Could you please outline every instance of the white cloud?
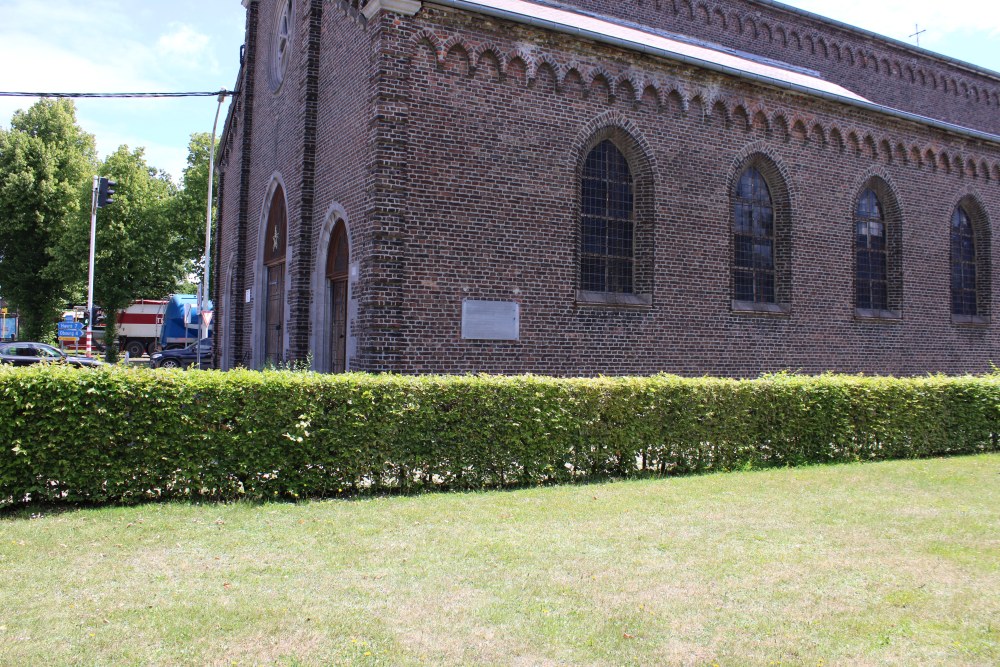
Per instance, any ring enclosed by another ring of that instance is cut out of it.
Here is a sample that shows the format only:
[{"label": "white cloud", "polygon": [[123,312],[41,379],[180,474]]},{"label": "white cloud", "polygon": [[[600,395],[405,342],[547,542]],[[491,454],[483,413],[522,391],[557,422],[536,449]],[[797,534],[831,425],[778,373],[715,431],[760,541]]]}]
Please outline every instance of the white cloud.
[{"label": "white cloud", "polygon": [[160,36],[157,42],[156,50],[159,55],[173,64],[188,67],[201,66],[213,70],[217,69],[217,64],[212,57],[209,47],[211,42],[208,36],[197,31],[188,25],[174,23],[169,26],[170,31]]},{"label": "white cloud", "polygon": [[[113,92],[155,90],[159,83],[141,74],[135,60],[124,64],[118,59],[71,50],[33,36],[24,34],[0,34],[0,62],[11,63],[30,62],[30,67],[5,67],[1,78],[3,90],[22,92]],[[31,106],[37,98],[6,98],[0,98],[0,126],[7,126],[14,111]]]}]

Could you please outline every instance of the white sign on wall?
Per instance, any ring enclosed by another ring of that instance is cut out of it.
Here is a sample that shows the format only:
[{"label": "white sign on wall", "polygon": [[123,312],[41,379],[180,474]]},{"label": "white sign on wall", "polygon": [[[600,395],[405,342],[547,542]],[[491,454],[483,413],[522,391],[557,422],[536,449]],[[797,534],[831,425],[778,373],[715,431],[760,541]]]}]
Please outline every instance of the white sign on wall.
[{"label": "white sign on wall", "polygon": [[491,340],[519,340],[519,304],[515,302],[498,301],[464,300],[462,308],[462,339]]}]

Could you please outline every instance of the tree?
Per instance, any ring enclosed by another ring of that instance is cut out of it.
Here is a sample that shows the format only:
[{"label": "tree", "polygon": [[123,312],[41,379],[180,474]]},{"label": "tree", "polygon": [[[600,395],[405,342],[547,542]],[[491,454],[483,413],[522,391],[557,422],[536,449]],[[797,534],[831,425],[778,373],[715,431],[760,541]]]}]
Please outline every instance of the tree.
[{"label": "tree", "polygon": [[[9,132],[0,128],[0,281],[5,297],[21,316],[20,332],[23,339],[43,339],[51,335],[72,278],[64,272],[65,262],[60,261],[58,249],[80,214],[82,193],[87,191],[97,161],[93,136],[86,133],[76,124],[75,107],[70,100],[54,100],[43,98],[26,111],[19,111],[14,114]],[[86,256],[86,245],[74,249]]]},{"label": "tree", "polygon": [[[139,298],[162,296],[170,291],[181,276],[183,260],[171,250],[174,224],[170,202],[177,192],[168,175],[148,165],[142,148],[133,151],[123,145],[105,160],[100,170],[101,175],[117,182],[114,202],[99,210],[97,221],[94,284],[94,301],[103,308],[106,320],[105,341],[109,343],[117,338],[117,313]],[[75,243],[89,243],[89,214],[79,217]],[[107,344],[108,361],[117,360],[117,345]]]},{"label": "tree", "polygon": [[[170,293],[181,291],[184,278],[196,270],[198,257],[203,253],[205,202],[207,195],[208,135],[193,135],[191,141],[183,191],[178,189],[167,174],[147,164],[143,148],[132,150],[123,145],[107,158],[99,170],[101,175],[117,182],[114,202],[99,210],[97,217],[94,300],[105,312],[105,342],[117,339],[117,314],[135,300],[143,298],[161,298]],[[74,231],[56,253],[68,263],[65,274],[86,276],[86,254],[81,260],[71,249],[75,247],[89,247],[89,209],[78,217]],[[117,358],[117,345],[107,345],[107,358],[111,362]],[[200,183],[201,173],[207,182]]]},{"label": "tree", "polygon": [[[183,186],[174,202],[174,212],[177,234],[175,251],[179,256],[191,259],[191,272],[195,272],[197,259],[202,256],[204,252],[206,213],[211,137],[210,133],[193,133],[190,138],[187,164],[183,176]],[[213,187],[213,196],[218,192],[217,175]],[[214,202],[213,203],[213,219],[215,219]]]}]

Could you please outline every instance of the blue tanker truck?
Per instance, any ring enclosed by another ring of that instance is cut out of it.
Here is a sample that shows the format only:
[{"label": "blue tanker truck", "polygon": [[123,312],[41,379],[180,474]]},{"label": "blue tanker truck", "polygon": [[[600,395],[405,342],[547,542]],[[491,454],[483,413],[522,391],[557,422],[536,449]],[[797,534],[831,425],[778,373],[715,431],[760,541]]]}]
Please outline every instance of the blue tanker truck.
[{"label": "blue tanker truck", "polygon": [[[201,313],[196,295],[176,294],[171,296],[164,311],[160,340],[160,346],[163,350],[182,347],[195,342],[199,339],[199,332],[201,325]],[[211,337],[214,330],[214,319],[209,326],[207,336]],[[213,305],[211,301],[206,301],[206,307],[207,311],[213,311]]]}]

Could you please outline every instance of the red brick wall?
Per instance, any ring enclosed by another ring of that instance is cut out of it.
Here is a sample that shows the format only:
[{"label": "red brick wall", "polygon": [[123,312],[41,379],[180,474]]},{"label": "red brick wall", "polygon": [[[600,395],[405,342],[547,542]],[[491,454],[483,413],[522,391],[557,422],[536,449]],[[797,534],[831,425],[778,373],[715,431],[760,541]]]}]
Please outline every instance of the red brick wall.
[{"label": "red brick wall", "polygon": [[[385,369],[409,372],[532,372],[572,375],[672,372],[748,375],[777,370],[907,373],[983,371],[998,357],[995,327],[962,327],[950,323],[948,227],[952,210],[963,195],[974,192],[994,220],[1000,215],[1000,150],[855,109],[788,94],[515,25],[426,8],[413,22],[422,32],[411,69],[409,114],[403,338],[406,342],[402,362]],[[575,155],[600,117],[627,128],[650,145],[656,170],[654,290],[651,309],[577,305]],[[731,310],[729,189],[736,163],[753,151],[767,154],[787,174],[792,210],[792,309],[789,316],[738,314]],[[862,185],[872,175],[880,175],[893,187],[902,211],[903,318],[897,322],[858,320],[854,312],[852,212]],[[465,298],[518,301],[521,305],[521,340],[510,344],[461,340],[461,303]]]},{"label": "red brick wall", "polygon": [[[357,263],[364,280],[353,285],[353,298],[359,302],[358,318],[353,324],[352,329],[366,355],[384,347],[384,333],[380,331],[384,299],[372,276],[384,273],[379,266],[379,248],[383,240],[377,219],[382,210],[374,205],[375,173],[381,163],[376,165],[374,148],[380,144],[382,122],[373,121],[381,98],[376,92],[385,85],[387,73],[374,55],[382,38],[382,27],[374,22],[367,26],[358,13],[337,3],[326,3],[320,70],[316,187],[316,212],[312,239],[319,258],[325,260],[328,248],[320,245],[322,226],[336,221],[329,218],[332,208],[345,212],[352,263]],[[319,307],[325,295],[314,295],[313,307]]]},{"label": "red brick wall", "polygon": [[[324,295],[308,295],[308,278],[327,250],[319,245],[328,210],[344,210],[359,278],[352,288],[358,307],[354,369],[403,372],[528,372],[575,375],[669,372],[744,376],[779,370],[909,373],[982,371],[999,358],[995,326],[952,325],[949,308],[948,224],[960,198],[974,195],[992,221],[1000,218],[1000,147],[862,111],[555,34],[428,5],[413,19],[387,14],[365,23],[349,3],[323,1],[318,43],[313,0],[297,0],[296,37],[285,85],[272,93],[264,64],[256,67],[251,119],[241,122],[248,105],[234,107],[236,129],[224,161],[222,262],[236,251],[244,268],[235,286],[234,360],[248,363],[254,332],[251,308],[242,305],[243,287],[256,286],[257,237],[266,192],[274,174],[280,174],[288,200],[290,236],[306,249],[289,263],[299,295],[289,301],[290,355],[301,359],[308,353],[309,312]],[[577,163],[581,148],[597,129],[609,125],[625,129],[646,153],[654,181],[642,231],[652,238],[651,307],[606,307],[577,303]],[[773,316],[732,312],[730,187],[738,164],[755,153],[767,156],[784,177],[790,203],[791,313]],[[873,175],[885,179],[899,202],[903,276],[900,321],[858,320],[854,309],[852,212],[862,185]],[[467,341],[461,338],[462,299],[512,300],[521,304],[521,339],[514,342]],[[972,126],[989,129],[997,114],[995,107],[970,108],[964,98],[927,93],[943,119],[971,113]],[[670,5],[644,1],[610,5],[637,18],[663,16],[662,28],[680,30]],[[260,0],[257,58],[265,60],[275,2]],[[821,68],[799,51],[796,63]],[[952,67],[928,60],[927,69]]]}]

